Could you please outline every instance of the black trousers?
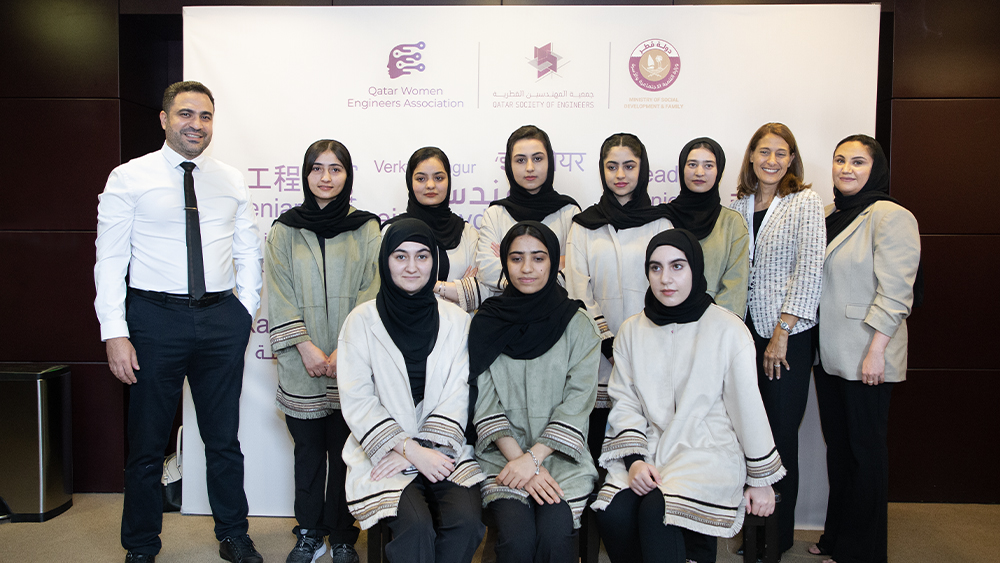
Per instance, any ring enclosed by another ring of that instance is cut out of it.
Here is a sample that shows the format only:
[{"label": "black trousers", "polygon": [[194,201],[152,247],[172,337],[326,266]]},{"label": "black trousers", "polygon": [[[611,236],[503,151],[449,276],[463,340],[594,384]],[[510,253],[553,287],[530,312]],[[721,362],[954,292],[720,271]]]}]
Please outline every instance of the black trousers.
[{"label": "black trousers", "polygon": [[387,523],[392,533],[392,539],[386,546],[386,556],[391,563],[470,563],[485,533],[485,527],[482,522],[481,488],[477,485],[467,488],[448,481],[431,482],[419,474],[402,492],[396,517],[387,519]]},{"label": "black trousers", "polygon": [[317,419],[299,419],[286,415],[286,424],[294,441],[294,475],[295,487],[294,512],[298,525],[292,531],[297,534],[301,529],[308,530],[308,534],[321,537],[329,535],[330,544],[355,544],[360,532],[354,525],[355,520],[348,508],[345,489],[346,465],[342,457],[343,447],[350,434],[350,430],[340,410],[335,410],[331,415]]},{"label": "black trousers", "polygon": [[502,499],[491,502],[488,508],[492,511],[497,527],[498,537],[496,547],[497,563],[576,563],[576,545],[578,534],[573,525],[573,516],[568,504],[564,501],[556,504],[538,504],[529,497],[528,504],[512,499]]},{"label": "black trousers", "polygon": [[136,371],[137,382],[130,386],[128,429],[129,453],[125,469],[125,492],[121,534],[122,547],[137,553],[154,555],[159,552],[162,521],[161,477],[165,451],[186,375],[189,382],[206,455],[208,495],[215,522],[215,534],[218,539],[246,533],[248,529],[248,506],[244,488],[244,461],[238,438],[239,406],[243,377],[244,355],[248,342],[252,317],[234,295],[224,296],[218,303],[200,309],[133,295],[129,300],[126,317],[140,370]]},{"label": "black trousers", "polygon": [[665,505],[663,496],[659,491],[655,490],[641,497],[629,488],[618,492],[605,510],[597,512],[598,526],[610,559],[612,563],[685,563],[685,543],[683,529],[676,526],[663,524]]},{"label": "black trousers", "polygon": [[893,383],[885,383],[874,386],[828,374],[817,365],[815,377],[822,431],[827,445],[827,463],[830,488],[825,528],[818,546],[840,563],[884,563],[887,559],[888,452],[887,445],[888,414]]},{"label": "black trousers", "polygon": [[807,405],[810,377],[814,356],[813,328],[794,335],[789,336],[786,357],[790,370],[781,367],[781,378],[770,380],[764,375],[762,362],[769,339],[760,337],[756,331],[749,313],[746,322],[752,333],[756,349],[758,378],[759,387],[774,441],[783,465],[787,471],[786,476],[772,486],[781,496],[780,508],[777,512],[779,535],[779,549],[783,552],[792,547],[794,540],[795,508],[799,486],[798,457],[798,433]]},{"label": "black trousers", "polygon": [[597,462],[600,456],[607,427],[608,418],[611,410],[607,408],[594,408],[591,412],[589,420],[589,425],[587,441],[595,466],[600,467]]}]

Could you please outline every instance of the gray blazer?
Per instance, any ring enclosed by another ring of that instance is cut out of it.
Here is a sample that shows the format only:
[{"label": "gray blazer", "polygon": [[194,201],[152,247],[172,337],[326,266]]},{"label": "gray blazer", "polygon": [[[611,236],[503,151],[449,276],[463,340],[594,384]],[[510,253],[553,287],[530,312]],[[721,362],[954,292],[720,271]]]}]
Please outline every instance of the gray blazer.
[{"label": "gray blazer", "polygon": [[[755,238],[749,281],[748,308],[759,336],[770,339],[781,313],[788,313],[799,318],[791,333],[797,334],[815,326],[822,285],[823,251],[826,236],[822,200],[812,189],[806,189],[776,199],[771,216]],[[752,231],[753,212],[748,197],[736,200],[731,207],[742,215],[747,223],[748,230]]]},{"label": "gray blazer", "polygon": [[[860,380],[862,365],[875,330],[892,337],[885,353],[885,382],[897,382],[905,380],[907,361],[907,329],[905,320],[911,310],[914,283],[920,258],[920,242],[917,221],[909,211],[893,202],[879,201],[865,210],[827,246],[823,277],[823,289],[820,307],[820,357],[825,371],[848,380]],[[827,209],[827,215],[835,208],[831,205]]]}]

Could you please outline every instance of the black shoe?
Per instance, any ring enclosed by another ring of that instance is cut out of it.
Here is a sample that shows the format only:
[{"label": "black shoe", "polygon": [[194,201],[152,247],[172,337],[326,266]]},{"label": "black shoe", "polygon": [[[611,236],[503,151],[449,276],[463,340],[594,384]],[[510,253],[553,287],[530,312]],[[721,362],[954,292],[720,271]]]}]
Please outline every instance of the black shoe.
[{"label": "black shoe", "polygon": [[247,534],[237,536],[230,536],[223,539],[220,543],[219,553],[220,557],[232,563],[263,563],[263,558],[260,553],[256,550],[253,542]]},{"label": "black shoe", "polygon": [[134,553],[130,551],[127,554],[125,561],[127,563],[154,563],[155,559],[155,555],[142,554]]},{"label": "black shoe", "polygon": [[359,557],[354,547],[349,544],[332,544],[330,549],[332,561],[334,563],[359,563]]},{"label": "black shoe", "polygon": [[298,539],[296,544],[289,554],[286,559],[286,563],[315,563],[326,551],[326,545],[323,536],[308,535],[308,530],[300,529],[297,534]]}]

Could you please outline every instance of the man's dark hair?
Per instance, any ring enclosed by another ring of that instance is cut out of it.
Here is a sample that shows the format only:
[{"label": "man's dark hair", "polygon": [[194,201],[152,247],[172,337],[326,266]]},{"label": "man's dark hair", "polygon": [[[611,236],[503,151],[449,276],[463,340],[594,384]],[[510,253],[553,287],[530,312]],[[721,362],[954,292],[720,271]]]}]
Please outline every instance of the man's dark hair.
[{"label": "man's dark hair", "polygon": [[211,100],[214,109],[214,98],[210,90],[200,82],[194,81],[183,81],[174,83],[167,87],[163,95],[162,108],[164,112],[169,113],[171,107],[177,95],[184,92],[195,92],[204,94]]}]

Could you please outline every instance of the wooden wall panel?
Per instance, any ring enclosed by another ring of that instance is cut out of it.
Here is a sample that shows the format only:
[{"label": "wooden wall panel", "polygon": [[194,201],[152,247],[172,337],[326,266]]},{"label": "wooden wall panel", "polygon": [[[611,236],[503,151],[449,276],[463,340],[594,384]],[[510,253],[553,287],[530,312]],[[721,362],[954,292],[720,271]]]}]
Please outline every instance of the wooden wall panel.
[{"label": "wooden wall panel", "polygon": [[4,115],[7,129],[19,133],[0,136],[0,154],[17,166],[5,167],[0,193],[4,199],[0,209],[0,230],[96,230],[98,195],[102,192],[110,171],[120,163],[119,130],[119,101],[114,99],[0,99],[0,114]]},{"label": "wooden wall panel", "polygon": [[3,78],[0,82],[0,97],[116,97],[118,92],[118,0],[4,0],[0,5],[0,21],[4,21],[0,41],[0,67],[3,71]]},{"label": "wooden wall panel", "polygon": [[997,448],[996,398],[1000,393],[1000,370],[978,371],[917,370],[907,373],[908,380],[894,387],[889,416],[890,502],[1000,503],[1000,482],[997,478],[996,468],[1000,462],[1000,452]]},{"label": "wooden wall panel", "polygon": [[962,100],[904,100],[894,99],[892,110],[891,193],[917,217],[922,234],[1000,234],[1000,224],[995,214],[996,198],[1000,184],[1000,136],[1000,99]]},{"label": "wooden wall panel", "polygon": [[72,374],[72,401],[74,480],[74,492],[120,492],[124,490],[125,439],[124,386],[111,373],[105,361],[104,363],[68,364]]},{"label": "wooden wall panel", "polygon": [[1000,97],[1000,35],[997,31],[997,25],[1000,20],[1000,4],[994,0],[951,0],[947,2],[920,0],[895,0],[895,15],[893,96],[899,98],[929,98]]},{"label": "wooden wall panel", "polygon": [[[998,369],[996,339],[997,329],[989,324],[1000,318],[1000,299],[994,289],[997,284],[997,261],[1000,257],[1000,236],[963,236],[925,235],[921,238],[922,261],[925,279],[925,301],[923,306],[914,310],[908,322],[909,336],[909,369]],[[972,302],[963,302],[963,298],[977,295]]]},{"label": "wooden wall panel", "polygon": [[0,263],[5,273],[0,278],[0,295],[4,295],[4,312],[9,321],[3,335],[4,344],[0,349],[0,361],[53,363],[106,361],[106,353],[100,339],[99,326],[93,305],[96,294],[93,275],[96,234],[91,232],[12,232],[0,232]]}]

